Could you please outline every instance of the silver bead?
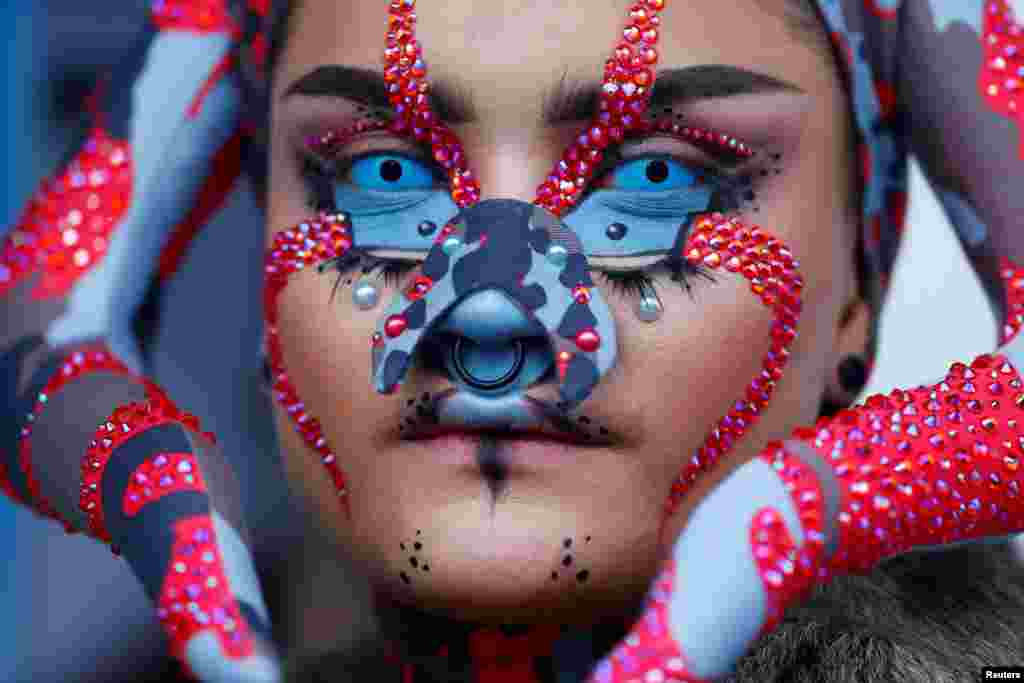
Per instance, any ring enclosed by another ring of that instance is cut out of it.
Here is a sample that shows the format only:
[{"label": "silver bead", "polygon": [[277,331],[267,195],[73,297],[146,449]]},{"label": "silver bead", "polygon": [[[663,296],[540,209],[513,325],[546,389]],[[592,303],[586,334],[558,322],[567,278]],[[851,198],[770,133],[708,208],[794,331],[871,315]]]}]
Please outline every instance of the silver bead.
[{"label": "silver bead", "polygon": [[655,290],[645,284],[641,284],[640,297],[636,307],[636,314],[641,321],[650,323],[658,321],[662,317],[664,310],[663,306]]},{"label": "silver bead", "polygon": [[567,261],[568,253],[567,249],[563,245],[553,244],[547,249],[546,256],[550,263],[558,267],[564,266]]},{"label": "silver bead", "polygon": [[462,240],[457,237],[454,236],[446,238],[442,244],[442,249],[445,254],[450,256],[462,246]]},{"label": "silver bead", "polygon": [[369,310],[375,307],[379,300],[379,291],[373,283],[366,279],[362,279],[357,282],[353,292],[353,303],[361,310]]}]

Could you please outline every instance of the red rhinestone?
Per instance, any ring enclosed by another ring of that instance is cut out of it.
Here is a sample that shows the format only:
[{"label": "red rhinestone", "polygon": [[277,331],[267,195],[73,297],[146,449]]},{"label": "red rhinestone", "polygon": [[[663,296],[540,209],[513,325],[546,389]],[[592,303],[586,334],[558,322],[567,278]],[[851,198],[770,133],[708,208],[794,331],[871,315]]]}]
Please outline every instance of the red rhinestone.
[{"label": "red rhinestone", "polygon": [[405,317],[401,315],[392,315],[387,320],[384,327],[385,334],[389,337],[393,338],[398,336],[404,332],[407,327],[407,321]]},{"label": "red rhinestone", "polygon": [[585,352],[595,352],[600,346],[600,338],[596,331],[592,329],[587,329],[577,333],[575,340],[576,346],[581,350]]}]

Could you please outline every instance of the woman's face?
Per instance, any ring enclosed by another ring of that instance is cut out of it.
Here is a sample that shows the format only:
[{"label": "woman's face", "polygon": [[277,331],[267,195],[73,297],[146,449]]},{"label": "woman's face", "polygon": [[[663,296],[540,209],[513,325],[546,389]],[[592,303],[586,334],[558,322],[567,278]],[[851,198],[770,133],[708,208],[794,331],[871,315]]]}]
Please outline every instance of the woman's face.
[{"label": "woman's face", "polygon": [[[713,280],[688,275],[689,290],[658,270],[652,277],[664,310],[657,322],[641,322],[636,313],[637,295],[594,275],[616,321],[618,360],[574,417],[603,438],[600,446],[517,439],[407,440],[398,428],[426,393],[434,395],[453,386],[445,374],[414,364],[397,393],[380,395],[371,387],[369,339],[397,285],[371,274],[384,302],[369,312],[354,305],[351,291],[361,274],[339,275],[308,270],[293,276],[279,298],[279,328],[284,364],[308,411],[319,419],[347,477],[351,519],[339,512],[334,489],[318,458],[295,434],[288,414],[275,407],[290,483],[316,501],[323,519],[363,562],[377,587],[424,608],[450,608],[466,618],[528,619],[566,608],[579,616],[632,603],[646,588],[659,560],[659,529],[672,480],[762,369],[772,316],[740,275],[717,269]],[[668,136],[632,139],[621,150],[624,160],[604,171],[604,187],[642,191],[667,178],[681,178],[683,187],[699,174],[713,187],[746,177],[735,216],[762,227],[792,249],[806,284],[802,318],[784,375],[760,420],[726,457],[726,469],[756,454],[765,443],[815,419],[824,387],[836,368],[843,332],[841,311],[855,296],[850,145],[847,106],[831,56],[820,35],[799,25],[784,0],[678,0],[662,13],[659,72],[679,68],[683,87],[677,100],[659,104],[658,115],[731,134],[759,152],[747,165]],[[482,199],[509,198],[532,202],[538,187],[586,122],[578,110],[550,116],[560,83],[600,84],[603,68],[625,24],[629,5],[620,1],[487,3],[455,0],[441,4],[422,3],[416,25],[431,83],[470,104],[452,123],[482,190]],[[324,196],[349,200],[358,245],[360,221],[406,220],[424,205],[395,206],[393,215],[375,213],[361,194],[417,181],[443,198],[446,186],[416,143],[378,131],[355,137],[338,150],[337,179],[308,169],[306,139],[342,128],[366,110],[359,93],[330,78],[295,86],[319,67],[337,65],[382,71],[388,2],[304,1],[291,19],[289,38],[275,71],[266,238],[309,217]],[[502,462],[504,475],[499,483],[480,455],[485,450]],[[595,212],[594,225],[574,225],[575,231],[604,230],[612,219]],[[686,504],[669,523],[669,539],[685,518]],[[717,64],[719,71],[686,69]]]}]

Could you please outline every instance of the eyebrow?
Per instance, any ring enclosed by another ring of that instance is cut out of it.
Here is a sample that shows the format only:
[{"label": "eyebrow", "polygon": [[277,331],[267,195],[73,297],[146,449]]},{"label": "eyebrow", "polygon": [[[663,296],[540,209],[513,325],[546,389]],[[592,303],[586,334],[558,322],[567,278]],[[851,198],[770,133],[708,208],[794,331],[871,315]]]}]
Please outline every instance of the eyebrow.
[{"label": "eyebrow", "polygon": [[[767,92],[804,93],[802,89],[792,83],[761,73],[729,65],[699,65],[658,70],[648,109],[655,109],[701,100]],[[316,97],[330,97],[343,99],[372,108],[389,108],[388,87],[381,72],[363,67],[336,65],[321,65],[291,83],[282,96],[282,100],[298,95]],[[542,93],[542,121],[549,125],[589,120],[597,113],[603,83],[570,78],[564,73],[561,79]],[[435,114],[450,126],[474,121],[477,115],[472,96],[455,82],[439,79],[430,81],[428,97]]]}]

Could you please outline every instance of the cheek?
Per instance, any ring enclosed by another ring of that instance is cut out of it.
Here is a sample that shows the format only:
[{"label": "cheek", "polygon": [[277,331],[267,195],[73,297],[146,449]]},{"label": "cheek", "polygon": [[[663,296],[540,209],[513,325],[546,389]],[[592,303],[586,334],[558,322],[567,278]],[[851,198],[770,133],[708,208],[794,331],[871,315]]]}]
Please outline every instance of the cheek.
[{"label": "cheek", "polygon": [[[301,389],[300,395],[304,403],[316,407],[316,415],[330,443],[343,443],[352,439],[360,441],[366,438],[372,420],[362,419],[380,411],[381,402],[373,391],[369,376],[370,338],[375,320],[372,314],[362,314],[338,298],[350,295],[350,287],[340,286],[333,302],[329,301],[335,275],[307,272],[294,277],[279,297],[279,333],[284,363],[293,385]],[[336,426],[344,423],[345,434],[337,434]]]},{"label": "cheek", "polygon": [[672,281],[659,286],[659,296],[666,310],[658,324],[639,323],[625,302],[615,301],[616,319],[628,322],[619,326],[621,381],[629,385],[622,411],[631,413],[637,440],[645,444],[645,461],[655,469],[652,475],[664,489],[679,472],[680,465],[696,451],[716,421],[732,409],[737,400],[745,397],[746,388],[761,370],[763,361],[770,347],[770,328],[775,315],[751,295],[749,284],[740,276],[729,273],[717,274],[717,282],[711,283],[697,277],[691,279],[693,298]]}]

